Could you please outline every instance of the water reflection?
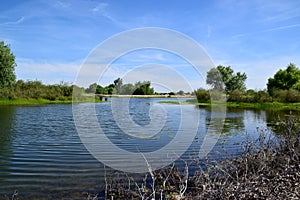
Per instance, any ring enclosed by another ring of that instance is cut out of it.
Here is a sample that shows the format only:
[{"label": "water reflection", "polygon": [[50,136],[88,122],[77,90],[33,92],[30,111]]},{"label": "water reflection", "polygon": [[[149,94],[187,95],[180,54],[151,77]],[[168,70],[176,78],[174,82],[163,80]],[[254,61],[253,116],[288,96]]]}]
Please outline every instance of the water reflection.
[{"label": "water reflection", "polygon": [[1,175],[7,174],[6,170],[4,169],[7,169],[9,164],[9,159],[11,156],[13,150],[12,145],[13,138],[14,136],[13,132],[15,115],[15,107],[5,106],[7,107],[0,107],[1,114],[0,117],[0,168],[0,180],[1,180],[3,176]]},{"label": "water reflection", "polygon": [[227,109],[226,117],[224,125],[222,132],[223,135],[234,134],[240,133],[245,131],[244,119],[245,115],[244,110],[236,109]]},{"label": "water reflection", "polygon": [[286,110],[280,111],[276,111],[268,110],[266,113],[266,122],[269,129],[273,131],[276,135],[284,135],[287,133],[288,129],[292,129],[289,131],[293,134],[294,134],[299,131],[299,125],[300,121],[299,120],[300,112],[298,111],[290,111]]},{"label": "water reflection", "polygon": [[[109,169],[105,172],[103,166],[87,152],[76,132],[70,105],[47,105],[42,107],[0,107],[0,195],[11,193],[17,188],[22,194],[22,199],[44,198],[49,199],[54,196],[58,199],[65,197],[76,197],[75,192],[81,193],[88,191],[96,193],[104,186],[104,173],[109,174]],[[225,123],[222,134],[210,155],[224,158],[226,153],[237,155],[242,150],[240,144],[249,136],[253,139],[257,139],[259,135],[257,128],[264,130],[268,128],[279,134],[278,119],[287,119],[289,111],[254,110],[248,109],[235,109],[227,108]],[[130,152],[137,152],[138,148],[146,152],[150,152],[154,149],[159,149],[170,143],[178,131],[181,118],[181,111],[179,105],[163,105],[166,116],[166,124],[155,137],[144,139],[130,137],[118,127],[112,114],[111,106],[108,102],[95,105],[98,120],[106,135],[115,145]],[[191,127],[184,133],[188,136],[192,131],[198,131],[194,142],[186,152],[184,159],[188,159],[197,153],[209,126],[212,125],[211,108],[199,108],[200,122],[199,127]],[[130,116],[134,122],[145,128],[150,122],[151,107],[162,99],[131,99],[130,104]],[[299,118],[300,112],[292,112],[294,116]],[[189,109],[194,107],[190,105],[183,105]],[[82,114],[89,114],[84,108]],[[127,127],[125,131],[129,131],[131,127]],[[186,141],[180,140],[178,145]],[[126,160],[118,160],[126,164]],[[86,107],[81,104],[77,106]],[[123,102],[123,99],[116,99]],[[88,128],[89,122],[86,122]]]}]

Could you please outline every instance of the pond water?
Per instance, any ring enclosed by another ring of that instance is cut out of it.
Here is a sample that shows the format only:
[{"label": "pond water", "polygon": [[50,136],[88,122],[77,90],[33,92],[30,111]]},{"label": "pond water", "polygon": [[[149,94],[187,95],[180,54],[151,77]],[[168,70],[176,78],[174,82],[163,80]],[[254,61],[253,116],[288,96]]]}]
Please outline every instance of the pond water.
[{"label": "pond water", "polygon": [[[91,155],[81,141],[75,127],[72,111],[72,105],[45,105],[41,106],[0,106],[0,198],[7,194],[11,195],[17,188],[22,199],[43,198],[47,199],[67,197],[71,199],[84,196],[85,192],[96,193],[103,191],[105,173],[114,172],[112,168],[106,167]],[[95,108],[97,119],[110,141],[120,148],[130,152],[151,152],[162,148],[173,140],[178,132],[182,110],[193,110],[199,114],[199,126],[196,131],[196,135],[187,150],[181,157],[187,161],[196,155],[207,129],[211,114],[209,109],[201,108],[191,105],[160,104],[159,101],[174,100],[173,99],[136,98],[129,101],[129,115],[133,122],[142,127],[147,125],[157,118],[166,120],[158,133],[148,138],[139,138],[125,133],[133,128],[131,127],[124,131],[115,121],[110,102],[95,104]],[[245,141],[258,138],[260,130],[272,130],[279,118],[284,119],[289,112],[285,111],[273,111],[238,109],[227,109],[224,127],[222,134],[210,155],[217,159],[230,155],[237,156],[242,150],[241,144]],[[157,112],[151,116],[148,111],[154,106],[158,106],[166,114],[162,116]],[[91,105],[90,103],[73,105],[82,110],[83,114]],[[120,163],[129,162],[118,157],[110,157]],[[190,134],[191,129],[183,129],[181,134]],[[182,144],[178,141],[178,148]],[[89,127],[89,121],[85,125]],[[124,101],[123,98],[117,101]]]}]

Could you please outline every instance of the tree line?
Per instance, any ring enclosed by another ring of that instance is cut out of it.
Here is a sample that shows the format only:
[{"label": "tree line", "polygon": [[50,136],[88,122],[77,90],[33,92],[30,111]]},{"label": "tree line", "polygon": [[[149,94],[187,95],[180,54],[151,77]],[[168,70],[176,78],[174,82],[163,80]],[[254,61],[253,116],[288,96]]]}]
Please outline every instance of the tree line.
[{"label": "tree line", "polygon": [[[124,84],[121,78],[116,79],[110,84],[106,86],[102,86],[95,83],[91,84],[88,88],[79,87],[75,85],[70,85],[63,82],[59,84],[49,85],[45,85],[40,81],[26,81],[20,80],[16,81],[16,76],[14,71],[16,66],[15,57],[11,51],[10,46],[1,41],[0,42],[0,98],[3,99],[30,98],[41,98],[51,100],[71,100],[73,91],[81,93],[111,94],[130,95],[148,95],[157,94],[151,86],[151,81],[136,82],[135,84],[129,83]],[[291,63],[285,69],[281,69],[272,77],[268,78],[267,89],[256,91],[252,89],[247,89],[245,83],[248,76],[244,73],[239,72],[235,73],[233,69],[229,66],[227,67],[220,65],[215,68],[213,68],[207,72],[206,83],[211,86],[211,89],[207,89],[199,88],[193,92],[196,96],[199,102],[209,102],[215,91],[225,91],[227,99],[227,101],[236,102],[248,102],[252,103],[257,102],[272,102],[276,101],[281,102],[300,102],[300,71],[295,64]],[[177,94],[183,95],[184,91],[180,90]],[[176,92],[170,92],[169,95],[174,95]]]},{"label": "tree line", "polygon": [[56,100],[72,100],[72,95],[75,91],[76,94],[92,93],[101,94],[124,94],[145,95],[149,95],[154,94],[154,90],[151,86],[151,81],[136,82],[135,84],[128,83],[124,85],[121,78],[116,79],[113,83],[106,86],[102,86],[95,83],[90,85],[88,88],[80,87],[63,82],[58,84],[46,85],[41,82],[37,80],[31,81],[16,80],[15,69],[16,65],[15,61],[15,57],[11,51],[10,46],[6,44],[2,41],[0,41],[0,99],[16,99],[20,98],[45,99],[53,101]]},{"label": "tree line", "polygon": [[153,95],[154,93],[154,88],[151,87],[151,82],[149,81],[142,81],[144,82],[139,81],[134,84],[130,83],[123,84],[123,80],[121,78],[117,78],[113,83],[108,85],[104,87],[95,83],[91,84],[85,91],[87,93],[104,94],[108,94],[127,95]]},{"label": "tree line", "polygon": [[213,68],[207,72],[206,83],[211,86],[211,89],[205,90],[207,89],[200,88],[194,91],[197,98],[198,102],[209,102],[211,98],[211,95],[219,91],[223,91],[226,93],[227,101],[230,102],[264,103],[267,102],[288,102],[292,103],[296,102],[300,102],[300,69],[296,67],[295,63],[290,63],[285,69],[281,69],[276,72],[274,76],[269,78],[267,84],[267,89],[258,91],[251,89],[247,89],[245,83],[247,76],[245,73],[238,72],[234,74],[234,70],[229,66],[225,67],[225,66],[220,65],[215,68]]}]

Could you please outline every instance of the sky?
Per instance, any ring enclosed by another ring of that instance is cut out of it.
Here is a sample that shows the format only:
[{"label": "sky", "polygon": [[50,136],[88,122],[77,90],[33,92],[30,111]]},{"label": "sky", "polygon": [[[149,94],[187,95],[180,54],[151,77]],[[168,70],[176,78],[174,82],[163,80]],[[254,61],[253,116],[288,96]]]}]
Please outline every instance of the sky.
[{"label": "sky", "polygon": [[[253,89],[265,89],[268,78],[273,76],[278,70],[286,67],[291,62],[300,67],[300,1],[296,0],[254,0],[250,1],[242,0],[230,0],[210,1],[188,0],[184,1],[174,0],[153,0],[149,1],[133,0],[105,0],[101,1],[95,0],[51,0],[11,0],[0,3],[0,39],[10,46],[13,53],[16,57],[16,71],[17,79],[28,80],[39,80],[46,84],[54,84],[62,82],[73,84],[80,69],[93,50],[102,43],[115,35],[132,29],[150,27],[158,27],[173,30],[183,34],[200,44],[216,66],[218,65],[231,66],[235,72],[245,72],[247,76],[246,87]],[[154,77],[168,80],[171,88],[189,90],[181,85],[175,75],[162,72],[157,74],[159,64],[175,71],[189,83],[192,89],[203,87],[204,81],[199,79],[191,65],[181,58],[168,52],[151,49],[143,49],[138,51],[131,52],[117,59],[99,80],[99,84],[105,85],[111,83],[118,77],[124,78],[125,82],[151,79]],[[155,63],[153,67],[149,67],[149,63]],[[144,76],[152,73],[154,76]],[[140,69],[146,66],[144,70]]]}]

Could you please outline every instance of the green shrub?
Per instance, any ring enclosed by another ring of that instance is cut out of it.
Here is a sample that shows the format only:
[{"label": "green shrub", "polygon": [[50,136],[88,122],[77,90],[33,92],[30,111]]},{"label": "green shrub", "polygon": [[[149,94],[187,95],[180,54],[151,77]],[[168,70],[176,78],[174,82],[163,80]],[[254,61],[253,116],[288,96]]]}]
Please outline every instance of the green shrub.
[{"label": "green shrub", "polygon": [[228,97],[228,101],[231,102],[242,102],[244,98],[244,96],[243,92],[238,90],[236,90],[232,91],[231,93],[229,93]]},{"label": "green shrub", "polygon": [[196,96],[198,102],[208,102],[210,99],[210,95],[209,91],[208,91],[204,89],[200,88],[196,90],[195,89],[194,93]]},{"label": "green shrub", "polygon": [[286,101],[291,103],[300,102],[300,92],[294,89],[291,89],[287,91]]}]

